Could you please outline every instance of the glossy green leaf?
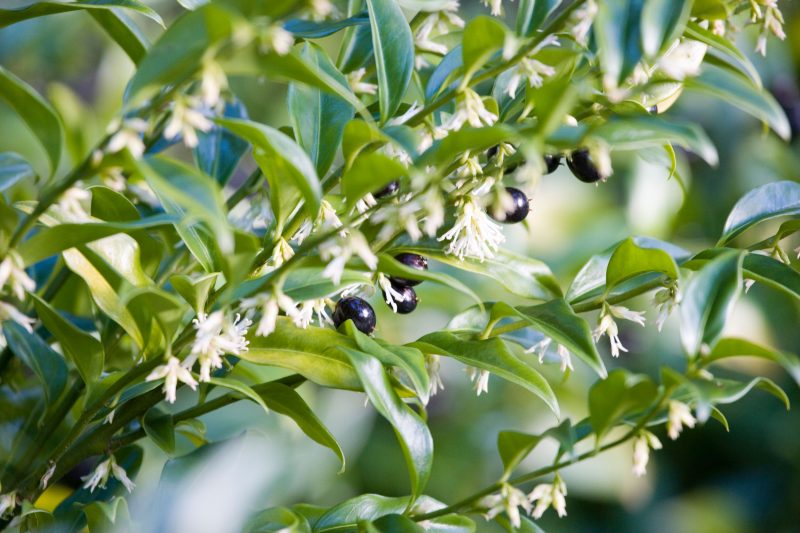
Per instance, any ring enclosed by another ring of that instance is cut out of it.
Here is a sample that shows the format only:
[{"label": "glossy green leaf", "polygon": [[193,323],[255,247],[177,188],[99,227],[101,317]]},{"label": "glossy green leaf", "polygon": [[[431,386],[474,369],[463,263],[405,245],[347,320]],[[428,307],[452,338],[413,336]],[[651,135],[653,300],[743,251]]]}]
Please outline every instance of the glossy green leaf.
[{"label": "glossy green leaf", "polygon": [[269,413],[269,409],[263,398],[248,385],[232,378],[214,377],[212,376],[208,383],[231,390],[241,395],[245,398],[251,400],[261,407],[267,413]]},{"label": "glossy green leaf", "polygon": [[345,501],[332,507],[315,521],[312,528],[317,532],[334,531],[347,525],[354,526],[360,520],[372,520],[390,514],[402,513],[409,505],[409,497],[388,497],[375,494],[364,494]]},{"label": "glossy green leaf", "polygon": [[22,326],[13,321],[6,321],[1,324],[3,333],[10,349],[36,376],[43,386],[45,398],[48,406],[54,407],[67,384],[68,370],[62,356],[56,352],[36,334],[28,331]]},{"label": "glossy green leaf", "polygon": [[453,81],[457,74],[462,70],[463,62],[461,45],[457,45],[448,52],[437,65],[429,77],[425,90],[425,97],[426,101],[430,101],[437,96],[445,86],[448,81]]},{"label": "glossy green leaf", "polygon": [[482,305],[482,299],[468,286],[454,277],[441,273],[428,270],[419,270],[411,268],[403,264],[396,260],[391,256],[386,254],[380,254],[377,270],[388,276],[400,277],[406,279],[426,280],[435,282],[458,291],[473,299],[477,304]]},{"label": "glossy green leaf", "polygon": [[552,438],[560,444],[559,456],[564,452],[570,452],[576,439],[575,431],[570,421],[566,420],[559,425],[549,429],[539,435],[533,435],[515,431],[502,431],[498,433],[497,447],[504,466],[504,478],[508,478],[513,471],[538,445],[544,438]]},{"label": "glossy green leaf", "polygon": [[382,144],[390,142],[390,138],[380,129],[373,123],[367,122],[363,120],[351,120],[345,127],[342,142],[342,150],[347,169],[351,166],[356,158],[362,151],[366,147],[376,144]]},{"label": "glossy green leaf", "polygon": [[151,8],[137,0],[88,0],[68,3],[59,2],[40,1],[25,7],[16,9],[0,9],[0,28],[25,20],[33,18],[79,10],[85,10],[89,11],[102,10],[126,9],[142,14],[163,26],[163,22],[160,16]]},{"label": "glossy green leaf", "polygon": [[476,128],[465,127],[449,134],[443,139],[437,141],[414,162],[423,167],[427,165],[434,166],[451,165],[455,159],[465,151],[480,152],[514,137],[515,133],[512,129],[505,125],[495,125],[490,127]]},{"label": "glossy green leaf", "polygon": [[781,216],[796,215],[800,214],[800,183],[792,181],[779,181],[765,184],[750,191],[741,198],[732,209],[725,223],[722,234],[718,244],[722,245],[728,242],[736,236],[755,224]]},{"label": "glossy green leaf", "polygon": [[290,417],[307,436],[316,442],[330,449],[342,463],[341,472],[345,470],[345,459],[344,454],[339,444],[321,420],[316,416],[303,399],[294,389],[280,383],[271,382],[259,385],[255,388],[268,407],[278,413]]},{"label": "glossy green leaf", "polygon": [[211,273],[199,277],[193,278],[186,275],[175,275],[169,278],[170,283],[175,290],[188,304],[192,306],[196,313],[205,312],[206,303],[210,293],[217,281],[219,273]]},{"label": "glossy green leaf", "polygon": [[175,430],[172,415],[157,407],[151,407],[145,414],[141,420],[142,427],[149,438],[167,454],[172,454],[175,449]]},{"label": "glossy green leaf", "polygon": [[625,369],[618,369],[611,372],[606,379],[595,383],[589,391],[589,417],[591,425],[597,437],[598,442],[606,432],[619,422],[624,416],[645,409],[655,400],[657,393],[657,386],[651,379],[643,375],[630,374]]},{"label": "glossy green leaf", "polygon": [[91,388],[99,380],[104,368],[105,355],[103,344],[89,333],[79,329],[63,317],[48,303],[37,296],[33,294],[34,304],[38,316],[47,329],[59,343],[65,355],[76,367],[87,388]]},{"label": "glossy green leaf", "polygon": [[0,66],[0,96],[22,119],[34,134],[47,155],[50,175],[54,174],[58,167],[62,151],[63,135],[61,121],[56,112],[49,103],[38,94],[32,87],[9,71]]},{"label": "glossy green leaf", "polygon": [[341,280],[342,285],[335,284],[329,279],[321,276],[324,266],[317,267],[300,267],[292,269],[287,275],[282,289],[285,294],[296,301],[301,301],[325,297],[330,297],[339,292],[341,286],[352,284],[372,284],[372,275],[368,272],[344,269]]},{"label": "glossy green leaf", "polygon": [[310,326],[304,330],[295,327],[288,318],[279,318],[276,325],[276,330],[267,337],[262,337],[252,334],[248,336],[250,343],[248,351],[242,353],[241,358],[254,363],[286,368],[302,375],[308,379],[323,386],[352,390],[360,390],[361,386],[358,377],[349,361],[337,347],[341,346],[356,348],[353,340],[330,329]]},{"label": "glossy green leaf", "polygon": [[800,272],[778,260],[771,257],[758,254],[752,253],[746,255],[743,262],[743,272],[746,277],[782,291],[793,298],[800,299]]},{"label": "glossy green leaf", "polygon": [[423,533],[427,530],[422,527],[408,517],[398,514],[390,514],[381,517],[372,522],[361,525],[364,529],[365,533]]},{"label": "glossy green leaf", "polygon": [[285,507],[276,507],[261,512],[252,517],[244,524],[243,531],[246,533],[265,533],[269,532],[282,533],[310,533],[312,531],[308,522],[303,516]]},{"label": "glossy green leaf", "polygon": [[768,124],[779,136],[786,140],[790,139],[791,132],[788,120],[785,114],[773,97],[763,89],[758,88],[742,77],[719,68],[706,64],[699,76],[684,81],[686,87],[728,102]]},{"label": "glossy green leaf", "polygon": [[715,147],[702,129],[697,124],[672,122],[660,117],[645,115],[618,117],[607,122],[592,130],[592,135],[603,139],[616,150],[638,150],[643,148],[668,144],[675,144],[693,152],[701,157],[710,165],[715,166],[718,162],[718,155]]},{"label": "glossy green leaf", "polygon": [[558,402],[553,391],[546,379],[537,371],[526,364],[516,356],[505,341],[496,337],[484,340],[473,340],[463,335],[445,331],[440,331],[423,336],[417,341],[411,344],[425,353],[443,355],[453,358],[463,363],[491,373],[506,380],[521,386],[543,400],[554,414],[558,417],[559,411]]},{"label": "glossy green leaf", "polygon": [[83,511],[86,516],[88,531],[127,531],[131,526],[131,518],[126,499],[122,496],[118,496],[110,501],[94,501],[84,507]]},{"label": "glossy green leaf", "polygon": [[512,307],[500,302],[496,303],[492,309],[493,316],[515,316],[530,323],[530,325],[574,353],[601,377],[605,377],[607,373],[591,335],[591,331],[586,321],[574,313],[570,306],[562,299],[556,299],[546,303],[534,306],[520,307]]},{"label": "glossy green leaf", "polygon": [[689,356],[696,356],[704,345],[713,349],[715,343],[721,334],[726,320],[731,311],[740,291],[742,278],[741,269],[743,254],[735,251],[727,251],[705,265],[685,286],[680,307],[681,327],[681,338],[684,349]]},{"label": "glossy green leaf", "polygon": [[540,28],[547,17],[552,12],[561,4],[561,0],[520,0],[520,5],[517,12],[516,25],[516,33],[521,36],[530,37]]},{"label": "glossy green leaf", "polygon": [[443,252],[440,245],[421,241],[420,242],[406,245],[401,245],[390,251],[394,254],[402,251],[420,254],[430,259],[444,263],[456,268],[491,278],[505,287],[510,291],[521,297],[546,300],[561,296],[561,292],[558,282],[546,264],[538,260],[518,255],[506,250],[499,250],[495,257],[486,259],[482,262],[475,259],[468,259],[460,260]]},{"label": "glossy green leaf", "polygon": [[145,57],[150,46],[150,41],[144,33],[138,26],[133,19],[124,12],[119,10],[93,10],[88,12],[92,17],[104,30],[122,49],[126,53],[133,63],[138,65],[143,58]]},{"label": "glossy green leaf", "polygon": [[723,338],[718,341],[711,352],[700,360],[701,364],[706,365],[736,357],[753,357],[771,361],[783,367],[800,386],[800,359],[797,355],[772,349],[744,339],[734,338]]},{"label": "glossy green leaf", "polygon": [[388,121],[400,105],[410,81],[414,64],[414,41],[410,28],[400,7],[392,0],[365,0],[369,13],[373,47],[377,72],[379,105],[382,123]]},{"label": "glossy green leaf", "polygon": [[0,153],[0,193],[3,193],[21,181],[28,180],[35,177],[35,172],[29,163],[19,155],[11,152]]},{"label": "glossy green leaf", "polygon": [[[197,131],[199,143],[194,150],[195,161],[202,172],[214,178],[222,185],[226,184],[236,168],[240,160],[247,151],[249,147],[248,143],[219,125],[214,125],[209,132]],[[237,99],[224,103],[224,118],[247,119],[247,112],[242,102]]]},{"label": "glossy green leaf", "polygon": [[652,57],[672,44],[678,36],[682,34],[691,13],[692,0],[648,0],[644,5],[642,10],[641,33],[643,51],[647,56]]},{"label": "glossy green leaf", "polygon": [[[288,102],[291,122],[297,139],[314,164],[318,175],[323,176],[331,166],[341,142],[345,125],[353,118],[354,110],[350,104],[339,97],[310,86],[293,83],[289,85]],[[305,61],[315,65],[343,85],[347,85],[347,80],[336,68],[322,49],[314,45],[308,44],[303,48],[302,56]]]},{"label": "glossy green leaf", "polygon": [[711,30],[701,27],[697,21],[690,21],[686,28],[686,36],[703,43],[709,46],[708,54],[719,58],[724,62],[746,75],[756,87],[762,87],[762,82],[757,70],[748,57],[731,42],[728,38],[714,34]]},{"label": "glossy green leaf", "polygon": [[254,122],[234,119],[218,120],[225,127],[251,142],[256,150],[255,158],[270,183],[270,187],[294,187],[301,193],[305,203],[305,208],[309,216],[314,219],[319,209],[322,193],[320,183],[314,165],[307,154],[290,138],[274,128]]},{"label": "glossy green leaf", "polygon": [[597,42],[598,54],[606,79],[618,87],[632,72],[642,57],[641,41],[642,37],[641,17],[644,0],[606,0],[598,5],[598,9],[594,24],[594,34]]},{"label": "glossy green leaf", "polygon": [[493,55],[503,48],[506,37],[506,27],[496,18],[485,16],[477,16],[468,23],[464,29],[461,46],[463,67],[467,79],[480,69]]},{"label": "glossy green leaf", "polygon": [[[145,344],[152,344],[151,340],[159,342],[159,347],[164,347],[174,339],[180,328],[184,325],[183,320],[189,310],[187,305],[179,298],[155,286],[146,286],[127,290],[119,302],[124,305],[138,325],[139,329],[142,333]],[[162,338],[157,337],[153,339],[153,335],[158,333],[153,326],[157,326]]]},{"label": "glossy green leaf", "polygon": [[648,272],[656,272],[664,274],[671,280],[678,280],[678,268],[673,258],[665,251],[655,248],[645,248],[637,246],[633,240],[629,238],[622,242],[614,251],[609,261],[606,271],[606,293],[616,286],[627,280]]},{"label": "glossy green leaf", "polygon": [[378,359],[358,350],[340,347],[352,363],[369,398],[376,410],[393,426],[407,463],[411,485],[412,502],[422,493],[430,476],[433,460],[433,442],[429,429],[423,420],[399,398],[392,386],[385,370]]},{"label": "glossy green leaf", "polygon": [[345,195],[348,209],[352,208],[355,204],[367,194],[381,190],[385,185],[406,175],[408,171],[404,165],[395,159],[379,152],[371,152],[362,154],[355,159],[352,164],[345,172],[341,180],[342,188]]},{"label": "glossy green leaf", "polygon": [[757,377],[745,382],[727,379],[699,380],[692,380],[688,386],[691,394],[695,397],[697,418],[702,422],[706,421],[711,414],[713,406],[733,403],[741,399],[756,387],[774,396],[783,403],[788,411],[790,407],[790,401],[783,389],[770,379],[763,377]]},{"label": "glossy green leaf", "polygon": [[350,17],[334,21],[317,21],[298,19],[293,19],[288,21],[284,24],[284,28],[299,38],[306,39],[317,39],[328,36],[350,27],[357,26],[369,26],[369,17],[364,13],[360,13]]}]

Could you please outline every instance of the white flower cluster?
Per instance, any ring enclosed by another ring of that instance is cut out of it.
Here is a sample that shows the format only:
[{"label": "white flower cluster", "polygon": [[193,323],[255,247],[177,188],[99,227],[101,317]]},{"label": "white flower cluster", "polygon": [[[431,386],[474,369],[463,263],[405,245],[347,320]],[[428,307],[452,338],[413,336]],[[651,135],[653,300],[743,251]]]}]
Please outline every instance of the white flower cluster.
[{"label": "white flower cluster", "polygon": [[599,319],[598,327],[594,330],[593,336],[596,343],[603,335],[608,335],[610,342],[612,357],[619,357],[620,351],[627,352],[627,350],[620,341],[618,328],[614,318],[618,318],[634,322],[644,326],[645,322],[644,313],[633,311],[623,306],[612,305],[604,303]]},{"label": "white flower cluster", "polygon": [[520,528],[521,522],[520,507],[535,519],[539,519],[548,508],[552,507],[560,517],[566,516],[566,500],[567,490],[566,485],[560,475],[556,474],[552,483],[539,484],[527,495],[519,489],[508,483],[503,483],[499,493],[485,497],[478,504],[487,510],[484,515],[487,520],[491,520],[501,513],[505,511],[511,525],[515,528]]},{"label": "white flower cluster", "polygon": [[455,223],[452,228],[440,237],[439,242],[444,240],[451,241],[446,252],[462,260],[466,258],[477,259],[482,262],[488,258],[492,258],[499,248],[500,244],[505,241],[500,225],[493,221],[485,211],[479,200],[475,195],[470,194],[461,198],[457,203],[458,213]]},{"label": "white flower cluster", "polygon": [[783,15],[777,4],[777,0],[750,0],[751,14],[751,22],[761,25],[761,31],[758,38],[756,48],[756,52],[766,56],[767,38],[770,32],[781,40],[785,39],[786,35],[783,29],[784,20]]},{"label": "white flower cluster", "polygon": [[126,472],[122,467],[118,465],[113,455],[110,455],[107,459],[96,466],[93,472],[88,475],[80,479],[85,482],[83,486],[93,492],[97,487],[105,488],[109,478],[113,475],[126,489],[130,494],[136,486],[131,479],[127,476]]}]

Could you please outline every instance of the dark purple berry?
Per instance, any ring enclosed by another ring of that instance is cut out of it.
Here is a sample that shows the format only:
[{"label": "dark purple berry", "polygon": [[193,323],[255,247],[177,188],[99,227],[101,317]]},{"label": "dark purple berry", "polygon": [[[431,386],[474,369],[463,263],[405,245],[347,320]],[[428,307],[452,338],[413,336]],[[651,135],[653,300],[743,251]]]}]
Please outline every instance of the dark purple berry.
[{"label": "dark purple berry", "polygon": [[562,158],[560,154],[545,154],[544,159],[546,166],[546,174],[550,174],[556,171],[559,167],[561,163]]},{"label": "dark purple berry", "polygon": [[489,208],[489,213],[491,217],[500,222],[507,223],[517,223],[525,220],[530,210],[529,200],[523,191],[510,187],[506,187],[506,191],[511,197],[513,207],[504,213],[496,214]]},{"label": "dark purple berry", "polygon": [[399,190],[400,184],[399,180],[394,180],[389,183],[381,189],[373,193],[373,197],[377,199],[383,198],[395,194]]},{"label": "dark purple berry", "polygon": [[348,320],[352,320],[356,328],[364,334],[370,334],[374,331],[376,324],[376,317],[373,309],[367,301],[357,297],[347,297],[339,300],[336,305],[332,318],[337,329],[340,325]]},{"label": "dark purple berry", "polygon": [[[396,308],[396,312],[400,314],[407,314],[413,312],[416,308],[419,300],[417,295],[413,288],[409,286],[405,286],[392,283],[392,288],[402,295],[402,300],[399,298],[393,298]],[[384,291],[384,300],[386,300],[386,295]]]},{"label": "dark purple berry", "polygon": [[650,114],[658,114],[658,109],[657,105],[653,105],[647,108],[647,109]]},{"label": "dark purple berry", "polygon": [[588,149],[579,149],[572,152],[567,159],[567,165],[577,179],[586,183],[593,183],[602,179],[598,169],[592,160]]},{"label": "dark purple berry", "polygon": [[[400,253],[395,256],[395,259],[406,266],[417,270],[424,271],[428,270],[428,259],[418,254],[410,253]],[[418,280],[394,277],[389,277],[393,285],[413,287],[419,284],[423,280]]]},{"label": "dark purple berry", "polygon": [[497,154],[499,150],[499,145],[494,145],[496,146],[493,146],[487,150],[487,158],[490,159],[494,158]]}]

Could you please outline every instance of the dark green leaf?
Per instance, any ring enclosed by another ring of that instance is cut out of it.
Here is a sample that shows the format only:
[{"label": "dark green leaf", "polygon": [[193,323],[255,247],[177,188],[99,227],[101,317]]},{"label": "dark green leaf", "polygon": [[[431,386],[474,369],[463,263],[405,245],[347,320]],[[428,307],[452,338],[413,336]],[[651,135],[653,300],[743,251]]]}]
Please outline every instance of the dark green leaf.
[{"label": "dark green leaf", "polygon": [[618,369],[611,372],[607,379],[595,383],[589,391],[589,400],[590,422],[599,442],[603,435],[625,416],[634,412],[641,411],[651,404],[657,396],[657,385],[646,376],[631,374],[623,369]]},{"label": "dark green leaf", "polygon": [[516,25],[516,32],[519,36],[530,37],[539,29],[549,14],[553,12],[560,4],[562,0],[520,0],[520,6],[517,12]]},{"label": "dark green leaf", "polygon": [[311,533],[311,529],[307,521],[304,517],[285,507],[278,507],[265,510],[250,518],[244,526],[242,530],[246,533],[265,533],[269,532],[282,533]]},{"label": "dark green leaf", "polygon": [[144,58],[151,43],[134,21],[125,13],[119,10],[93,10],[88,12],[92,17],[104,30],[122,49],[134,63],[138,65],[140,61]]},{"label": "dark green leaf", "polygon": [[481,306],[483,302],[478,295],[466,285],[457,279],[445,274],[428,270],[419,270],[408,267],[396,260],[392,256],[385,254],[380,254],[377,270],[388,276],[400,277],[407,279],[427,280],[435,282],[454,289],[468,296]]},{"label": "dark green leaf", "polygon": [[266,413],[270,413],[268,407],[263,398],[248,385],[232,378],[212,377],[209,381],[210,384],[226,388],[240,394],[245,398],[251,400],[263,408]]},{"label": "dark green leaf", "polygon": [[44,16],[79,10],[95,11],[96,10],[109,11],[122,8],[137,12],[153,20],[163,26],[163,22],[160,16],[151,8],[137,0],[88,0],[76,2],[64,3],[60,2],[40,1],[23,8],[13,9],[0,9],[0,28],[28,19]]},{"label": "dark green leaf", "polygon": [[316,39],[329,36],[343,29],[355,26],[369,26],[369,17],[364,13],[360,13],[356,15],[342,20],[318,22],[309,20],[297,19],[288,20],[284,25],[284,29],[292,33],[297,37],[304,39]]},{"label": "dark green leaf", "polygon": [[350,167],[345,172],[341,180],[342,188],[346,198],[348,210],[352,207],[367,194],[381,190],[387,184],[407,174],[407,168],[397,160],[379,152],[370,152],[362,154],[355,159]]},{"label": "dark green leaf", "polygon": [[[240,160],[249,147],[248,143],[219,125],[214,125],[209,132],[197,131],[199,142],[194,151],[195,159],[199,168],[206,174],[214,178],[222,185],[226,184],[236,168]],[[230,102],[225,102],[223,116],[226,118],[247,119],[247,112],[245,106],[236,98]]]},{"label": "dark green leaf", "polygon": [[781,366],[788,372],[798,385],[800,385],[800,358],[794,354],[775,350],[752,342],[744,339],[732,338],[725,338],[719,340],[711,352],[700,360],[703,365],[707,365],[721,360],[725,360],[736,357],[754,357],[769,360]]},{"label": "dark green leaf", "polygon": [[630,75],[642,57],[641,40],[641,17],[644,0],[607,0],[599,4],[594,24],[594,36],[597,41],[598,55],[607,81],[618,87]]},{"label": "dark green leaf", "polygon": [[439,94],[447,81],[452,79],[455,73],[460,70],[463,65],[462,58],[462,50],[461,45],[457,45],[450,50],[438,64],[428,79],[425,91],[425,95],[426,101],[430,101]]},{"label": "dark green leaf", "polygon": [[686,36],[710,46],[708,54],[719,58],[724,62],[730,65],[750,78],[757,87],[761,87],[762,83],[758,72],[746,55],[734,44],[727,38],[714,34],[711,30],[701,27],[696,21],[688,22],[686,29]]},{"label": "dark green leaf", "polygon": [[354,525],[360,520],[372,520],[388,514],[402,513],[408,506],[410,502],[408,497],[400,497],[392,498],[374,494],[364,494],[338,504],[327,511],[313,524],[314,532],[334,531],[339,526]]},{"label": "dark green leaf", "polygon": [[660,272],[672,280],[678,280],[678,268],[673,258],[665,251],[655,248],[643,248],[636,245],[633,240],[629,238],[624,241],[616,248],[609,261],[606,271],[606,293],[622,282],[648,272]]},{"label": "dark green leaf", "polygon": [[465,78],[468,79],[476,72],[496,53],[503,48],[506,37],[506,27],[496,18],[485,16],[478,16],[471,20],[464,29],[461,46],[462,54],[462,62],[465,73]]},{"label": "dark green leaf", "polygon": [[426,530],[409,518],[399,514],[389,514],[381,517],[370,523],[367,523],[363,526],[368,533],[424,533]]},{"label": "dark green leaf", "polygon": [[23,158],[17,154],[10,152],[0,153],[0,193],[5,192],[19,182],[33,178],[36,174],[30,164]]},{"label": "dark green leaf", "polygon": [[507,141],[516,134],[512,129],[504,125],[497,125],[481,128],[472,128],[466,127],[447,135],[444,139],[437,141],[414,162],[423,167],[427,165],[435,166],[450,165],[461,154],[466,151],[478,152]]},{"label": "dark green leaf", "polygon": [[726,221],[719,243],[721,245],[728,242],[736,236],[755,224],[781,216],[794,215],[800,214],[800,184],[792,181],[779,181],[765,184],[750,191],[741,198],[732,209]]},{"label": "dark green leaf", "polygon": [[217,280],[219,275],[218,273],[211,273],[199,277],[193,278],[186,275],[175,275],[171,277],[169,281],[172,286],[180,295],[198,314],[205,311],[207,299]]},{"label": "dark green leaf", "polygon": [[59,398],[67,383],[68,371],[67,367],[62,356],[53,350],[36,334],[28,331],[22,326],[12,321],[5,321],[2,325],[3,333],[12,352],[29,368],[33,371],[43,386],[46,400],[48,406],[54,406]]},{"label": "dark green leaf", "polygon": [[164,451],[168,454],[172,454],[175,449],[175,428],[173,422],[172,415],[157,407],[152,407],[146,412],[141,421],[142,427],[149,438]]},{"label": "dark green leaf", "polygon": [[780,261],[771,257],[758,254],[752,253],[746,255],[744,259],[743,266],[744,275],[749,278],[782,291],[792,297],[800,299],[800,273],[796,270]]},{"label": "dark green leaf", "polygon": [[682,34],[691,13],[692,0],[648,0],[644,5],[642,11],[641,32],[643,51],[649,57],[655,57],[659,52],[672,45],[676,38]]},{"label": "dark green leaf", "polygon": [[403,13],[394,0],[366,0],[370,18],[370,23],[378,80],[378,94],[380,111],[382,122],[389,120],[400,105],[410,81],[414,65],[414,43],[411,31]]}]

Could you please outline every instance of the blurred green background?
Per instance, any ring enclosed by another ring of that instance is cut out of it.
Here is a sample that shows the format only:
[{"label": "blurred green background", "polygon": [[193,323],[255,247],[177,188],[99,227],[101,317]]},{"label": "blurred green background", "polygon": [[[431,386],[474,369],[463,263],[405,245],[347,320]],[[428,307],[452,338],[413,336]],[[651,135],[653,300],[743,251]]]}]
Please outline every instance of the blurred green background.
[{"label": "blurred green background", "polygon": [[[634,154],[614,154],[615,175],[599,188],[576,181],[565,168],[545,178],[532,193],[534,209],[526,227],[506,227],[509,248],[547,261],[565,287],[586,259],[629,235],[644,235],[671,241],[693,252],[714,243],[734,202],[753,186],[781,179],[797,180],[800,167],[800,10],[795,2],[781,2],[787,19],[785,43],[770,38],[767,58],[752,57],[763,78],[793,118],[795,141],[786,146],[752,118],[698,94],[686,93],[667,114],[695,119],[706,129],[720,151],[720,166],[714,169],[682,153],[679,168],[689,194],[684,195],[676,180],[667,181],[665,170]],[[714,420],[672,442],[659,430],[665,448],[653,456],[646,478],[636,478],[630,473],[631,449],[627,445],[561,472],[569,487],[567,519],[558,520],[550,510],[540,522],[545,530],[691,532],[797,531],[800,526],[800,409],[788,412],[768,394],[753,392],[748,398],[723,410],[731,424],[730,434]],[[188,482],[172,491],[157,488],[165,456],[156,446],[149,445],[131,502],[133,518],[145,525],[156,519],[167,531],[236,530],[235,519],[252,509],[303,501],[327,506],[364,492],[405,495],[408,476],[391,428],[364,404],[364,396],[303,385],[300,390],[343,445],[349,464],[341,476],[335,456],[307,439],[290,421],[243,401],[205,418],[210,441],[239,436],[233,445]],[[21,23],[0,31],[0,63],[42,91],[62,114],[70,136],[65,168],[85,153],[117,113],[132,64],[83,13],[72,13]],[[536,432],[557,422],[540,401],[519,388],[491,378],[489,394],[476,398],[462,366],[448,361],[443,366],[444,389],[427,406],[437,453],[428,495],[451,503],[498,479],[502,466],[495,450],[497,432],[502,429]],[[736,335],[799,353],[798,303],[758,283],[739,302],[727,327]],[[623,342],[631,351],[612,361],[602,340],[606,363],[657,376],[659,365],[683,366],[674,316],[659,335],[654,325],[655,313],[648,297],[632,302],[634,309],[648,309],[648,328],[623,325]],[[393,316],[377,297],[372,300],[378,314],[378,335],[395,342],[407,342],[441,326],[471,303],[448,290],[426,283],[419,287],[421,305],[412,316]],[[248,107],[251,117],[280,126],[287,124],[284,87],[257,80],[232,80],[232,88]],[[543,370],[555,385],[565,415],[577,420],[586,414],[586,395],[593,377],[581,364],[565,383],[553,364]],[[30,134],[9,109],[0,103],[0,151],[17,151],[35,163],[43,160]],[[800,404],[797,386],[776,368],[749,363],[719,372],[755,372],[772,377]],[[489,301],[503,298],[503,288],[481,278],[458,274]],[[522,471],[549,463],[556,449],[544,444],[524,463]],[[169,21],[182,10],[174,0],[146,1]],[[748,28],[739,35],[740,46],[751,57],[756,35]],[[484,10],[477,2],[461,2],[464,19]],[[150,21],[140,22],[155,37],[160,29]],[[63,487],[47,494],[51,505],[64,491]],[[236,372],[265,374],[263,370],[240,366]],[[496,530],[479,518],[479,532]],[[176,408],[193,400],[192,395],[184,395]],[[205,497],[214,505],[201,513]],[[28,3],[3,0],[4,7]]]}]

